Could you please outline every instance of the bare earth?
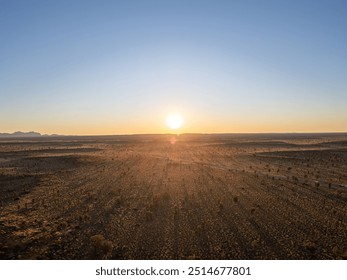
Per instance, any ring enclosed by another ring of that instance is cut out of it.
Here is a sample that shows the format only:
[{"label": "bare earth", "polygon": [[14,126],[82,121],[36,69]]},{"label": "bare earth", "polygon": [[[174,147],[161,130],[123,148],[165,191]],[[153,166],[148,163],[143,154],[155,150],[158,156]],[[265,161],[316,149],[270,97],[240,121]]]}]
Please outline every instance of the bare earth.
[{"label": "bare earth", "polygon": [[24,139],[0,139],[0,259],[347,259],[347,134],[319,134],[227,135],[152,135],[97,137],[47,137]]}]

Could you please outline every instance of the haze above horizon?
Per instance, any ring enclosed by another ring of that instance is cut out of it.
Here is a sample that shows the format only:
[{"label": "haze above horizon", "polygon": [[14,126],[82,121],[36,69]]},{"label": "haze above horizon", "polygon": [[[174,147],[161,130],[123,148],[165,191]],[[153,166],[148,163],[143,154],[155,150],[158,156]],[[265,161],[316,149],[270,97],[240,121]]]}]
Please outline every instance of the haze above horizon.
[{"label": "haze above horizon", "polygon": [[[342,132],[347,130],[347,1],[247,1],[80,1],[0,1],[0,132],[29,131],[39,131],[44,134],[98,135],[157,133],[312,132]],[[184,118],[184,124],[174,131],[166,125],[167,118],[177,112]]]}]

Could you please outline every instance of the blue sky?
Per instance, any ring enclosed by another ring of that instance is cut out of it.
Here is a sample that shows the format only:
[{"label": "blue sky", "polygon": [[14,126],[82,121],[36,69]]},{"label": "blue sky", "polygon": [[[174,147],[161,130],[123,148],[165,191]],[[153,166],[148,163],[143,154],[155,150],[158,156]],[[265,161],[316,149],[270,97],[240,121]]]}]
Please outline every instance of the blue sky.
[{"label": "blue sky", "polygon": [[165,125],[165,117],[174,112],[179,112],[186,120],[181,132],[258,132],[347,131],[347,1],[130,1],[13,1],[0,1],[0,132],[6,132],[35,130],[43,133],[90,134],[158,133],[170,131]]}]

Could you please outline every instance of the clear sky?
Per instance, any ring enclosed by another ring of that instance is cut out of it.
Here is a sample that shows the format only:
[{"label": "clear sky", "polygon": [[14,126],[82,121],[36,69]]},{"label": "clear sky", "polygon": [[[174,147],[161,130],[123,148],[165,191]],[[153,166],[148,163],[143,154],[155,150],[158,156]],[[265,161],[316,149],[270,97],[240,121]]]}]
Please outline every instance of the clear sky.
[{"label": "clear sky", "polygon": [[171,132],[164,122],[169,114],[179,112],[185,121],[179,132],[298,132],[347,131],[347,1],[329,0],[271,1],[259,0],[197,1],[133,0],[121,1],[51,0],[34,1],[0,0],[0,132],[29,131],[34,130],[42,133],[77,134],[105,134],[162,133]]}]

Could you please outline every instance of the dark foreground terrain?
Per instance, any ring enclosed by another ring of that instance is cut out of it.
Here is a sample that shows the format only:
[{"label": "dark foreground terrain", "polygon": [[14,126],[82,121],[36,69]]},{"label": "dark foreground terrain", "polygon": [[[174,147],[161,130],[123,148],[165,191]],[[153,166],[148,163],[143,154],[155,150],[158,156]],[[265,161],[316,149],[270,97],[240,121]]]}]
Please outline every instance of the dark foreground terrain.
[{"label": "dark foreground terrain", "polygon": [[0,259],[347,259],[347,134],[311,134],[237,135],[156,135],[100,137],[43,137],[23,139],[0,139]]}]

